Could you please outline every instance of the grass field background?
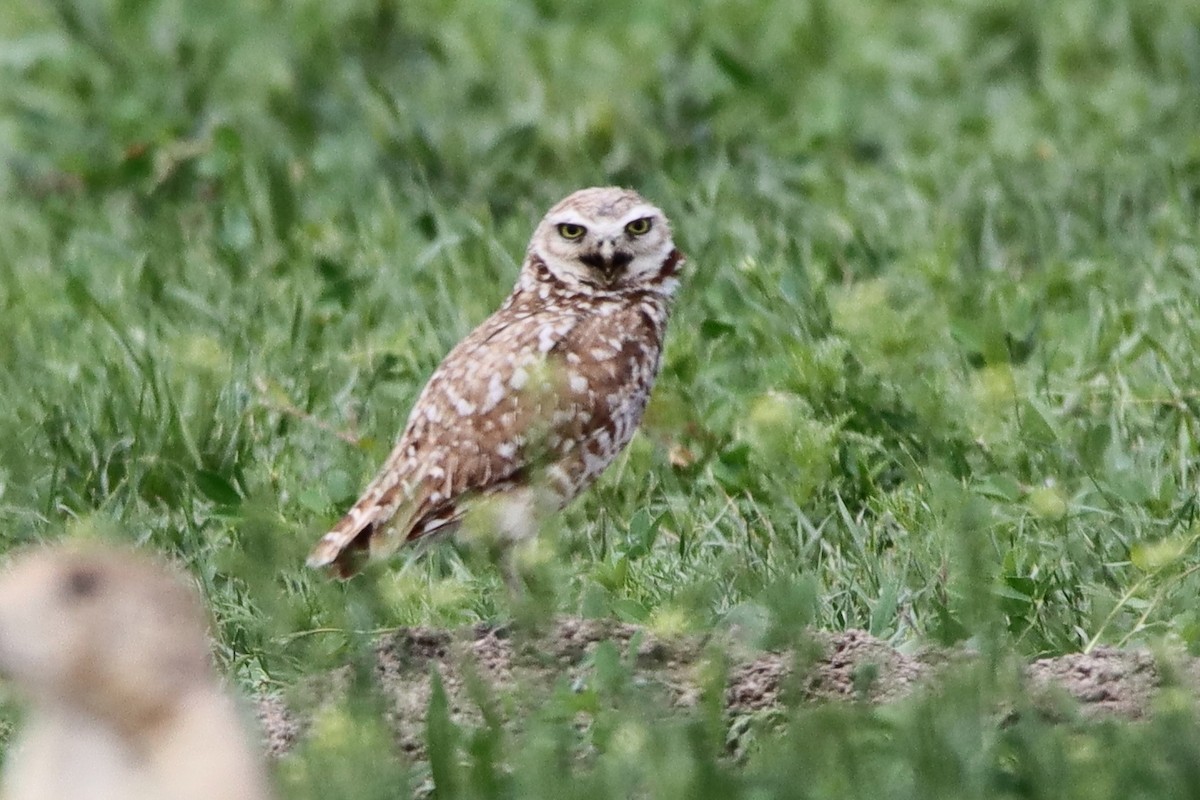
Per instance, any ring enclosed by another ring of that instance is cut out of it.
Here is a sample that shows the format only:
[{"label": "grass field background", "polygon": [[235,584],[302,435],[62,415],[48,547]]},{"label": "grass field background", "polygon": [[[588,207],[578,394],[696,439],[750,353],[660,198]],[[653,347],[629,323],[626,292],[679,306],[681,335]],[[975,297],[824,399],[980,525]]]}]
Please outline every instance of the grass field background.
[{"label": "grass field background", "polygon": [[[660,719],[631,687],[612,682],[585,732],[575,725],[569,691],[547,696],[545,713],[506,729],[461,730],[432,713],[429,764],[399,757],[364,699],[279,766],[287,796],[384,797],[437,783],[437,797],[1151,797],[1197,790],[1200,738],[1189,698],[1173,695],[1149,724],[1002,722],[999,709],[1022,704],[1012,660],[1113,644],[1200,649],[1197,496],[1200,443],[1200,246],[1200,4],[1191,0],[866,2],[221,2],[49,0],[0,6],[0,547],[70,536],[116,537],[171,554],[197,576],[214,611],[223,663],[246,689],[278,689],[369,652],[369,631],[413,623],[443,626],[578,614],[638,622],[661,634],[736,631],[764,647],[790,644],[806,626],[864,629],[901,647],[961,643],[986,655],[937,696],[886,708],[800,708],[776,718],[741,760],[726,756],[719,703]],[[508,294],[534,222],[559,197],[588,184],[632,185],[667,211],[690,261],[648,421],[626,455],[522,557],[533,589],[513,598],[482,547],[442,545],[341,586],[303,569],[303,554],[380,464],[425,379],[445,353]]]}]

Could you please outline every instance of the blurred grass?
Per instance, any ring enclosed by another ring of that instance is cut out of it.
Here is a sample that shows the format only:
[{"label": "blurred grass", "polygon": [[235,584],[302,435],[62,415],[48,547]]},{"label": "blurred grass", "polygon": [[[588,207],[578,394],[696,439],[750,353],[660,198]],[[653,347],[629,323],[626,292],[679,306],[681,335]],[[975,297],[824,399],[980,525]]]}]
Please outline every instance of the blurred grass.
[{"label": "blurred grass", "polygon": [[[817,599],[804,618],[826,628],[862,627],[895,643],[968,641],[1025,656],[1164,639],[1200,653],[1197,496],[1200,324],[1196,309],[1200,188],[1200,5],[1194,0],[601,3],[591,2],[45,2],[0,6],[0,535],[5,546],[89,532],[131,538],[174,554],[195,572],[213,604],[225,660],[248,685],[273,686],[350,659],[367,641],[351,632],[412,623],[451,625],[513,616],[493,566],[449,545],[342,587],[302,570],[305,548],[344,508],[382,458],[431,368],[508,293],[533,222],[559,197],[585,184],[631,184],[668,210],[691,264],[645,431],[600,485],[569,510],[539,562],[542,610],[623,618],[664,630],[696,630],[793,611],[781,586],[813,585]],[[579,795],[787,796],[800,769],[812,796],[1042,796],[1159,795],[1183,778],[1198,741],[1189,714],[1168,714],[1153,728],[995,726],[970,682],[948,702],[889,711],[799,710],[746,766],[722,762],[713,720],[681,723],[642,747],[637,703],[616,706],[616,734],[580,774]],[[457,781],[460,794],[540,796],[556,787],[567,720],[530,720],[521,748],[475,746],[521,771]],[[354,752],[377,755],[383,741],[369,731]],[[329,754],[302,752],[313,770]]]}]

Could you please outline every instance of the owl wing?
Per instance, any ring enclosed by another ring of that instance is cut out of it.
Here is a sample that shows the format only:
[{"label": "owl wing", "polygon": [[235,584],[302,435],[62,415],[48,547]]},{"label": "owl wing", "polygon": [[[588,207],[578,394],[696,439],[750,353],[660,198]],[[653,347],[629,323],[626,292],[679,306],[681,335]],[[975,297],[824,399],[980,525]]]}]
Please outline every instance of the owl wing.
[{"label": "owl wing", "polygon": [[518,306],[506,305],[456,346],[436,370],[415,403],[404,431],[382,468],[352,508],[319,540],[306,561],[311,568],[327,567],[342,578],[353,574],[364,550],[374,557],[387,555],[406,542],[452,527],[460,521],[471,497],[502,491],[525,481],[537,458],[537,449],[529,447],[530,442],[552,436],[553,426],[567,424],[555,410],[562,357],[555,351],[580,321],[574,313],[541,309],[523,314]]}]

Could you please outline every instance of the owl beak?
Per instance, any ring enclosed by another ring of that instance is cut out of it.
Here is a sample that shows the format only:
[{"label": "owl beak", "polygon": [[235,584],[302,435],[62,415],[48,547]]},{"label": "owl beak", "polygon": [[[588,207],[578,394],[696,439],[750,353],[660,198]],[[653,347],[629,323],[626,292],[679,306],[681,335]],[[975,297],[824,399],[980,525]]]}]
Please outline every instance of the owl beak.
[{"label": "owl beak", "polygon": [[602,242],[598,250],[589,252],[580,256],[581,261],[591,267],[600,271],[609,282],[613,281],[617,276],[633,259],[632,254],[615,248],[615,244],[610,241]]}]

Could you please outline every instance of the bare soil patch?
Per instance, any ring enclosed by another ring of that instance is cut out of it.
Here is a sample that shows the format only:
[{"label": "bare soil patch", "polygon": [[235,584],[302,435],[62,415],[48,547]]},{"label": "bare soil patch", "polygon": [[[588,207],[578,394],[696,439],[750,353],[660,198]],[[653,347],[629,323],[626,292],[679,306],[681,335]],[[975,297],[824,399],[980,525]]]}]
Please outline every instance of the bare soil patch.
[{"label": "bare soil patch", "polygon": [[[558,684],[578,691],[593,678],[595,653],[606,642],[631,667],[635,683],[662,700],[662,709],[686,708],[697,703],[717,652],[696,638],[665,639],[628,623],[568,618],[535,635],[486,626],[454,631],[416,627],[400,629],[378,640],[373,671],[388,705],[387,719],[402,749],[419,758],[423,751],[424,724],[435,668],[447,692],[452,716],[462,724],[482,723],[473,686],[496,700],[506,719],[520,719]],[[969,654],[930,648],[910,656],[863,631],[814,632],[812,647],[803,652],[765,652],[746,655],[726,665],[724,699],[730,719],[780,709],[797,702],[851,701],[881,703],[896,701],[934,680],[938,673],[970,658]],[[1074,704],[1084,716],[1112,714],[1134,719],[1146,714],[1163,677],[1155,658],[1147,651],[1098,648],[1092,652],[1037,660],[1025,669],[1031,695],[1049,710]],[[270,754],[286,754],[303,736],[307,721],[276,695],[257,699],[257,714]],[[1200,689],[1200,661],[1185,659],[1172,665],[1180,679]],[[323,702],[335,702],[345,681],[334,674],[323,692]]]}]

